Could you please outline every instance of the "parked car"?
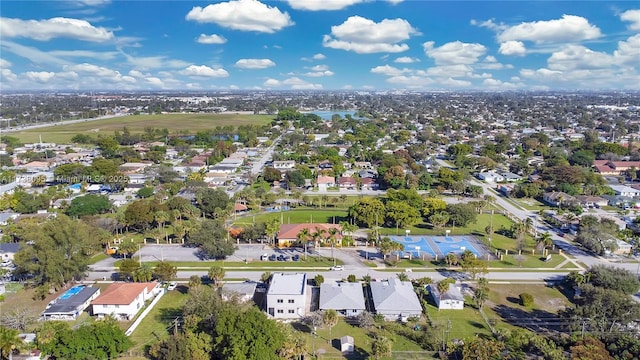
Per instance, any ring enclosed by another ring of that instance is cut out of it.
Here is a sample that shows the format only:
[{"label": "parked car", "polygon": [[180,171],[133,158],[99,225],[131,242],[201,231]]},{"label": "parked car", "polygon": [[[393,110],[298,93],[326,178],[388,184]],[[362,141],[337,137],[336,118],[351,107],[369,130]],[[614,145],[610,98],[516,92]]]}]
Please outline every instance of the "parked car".
[{"label": "parked car", "polygon": [[262,255],[260,259],[262,260],[260,261],[265,261],[269,260],[269,255],[265,253],[265,254]]},{"label": "parked car", "polygon": [[330,270],[335,271],[340,271],[344,270],[344,267],[341,265],[335,265],[330,268]]},{"label": "parked car", "polygon": [[167,289],[169,291],[175,290],[177,286],[177,282],[175,281],[171,281],[168,286]]},{"label": "parked car", "polygon": [[292,258],[293,261],[298,261],[300,260],[300,256],[296,254],[296,256],[295,254]]},{"label": "parked car", "polygon": [[271,254],[273,255],[269,256],[269,260],[272,261],[276,261],[277,259],[277,255],[275,254]]}]

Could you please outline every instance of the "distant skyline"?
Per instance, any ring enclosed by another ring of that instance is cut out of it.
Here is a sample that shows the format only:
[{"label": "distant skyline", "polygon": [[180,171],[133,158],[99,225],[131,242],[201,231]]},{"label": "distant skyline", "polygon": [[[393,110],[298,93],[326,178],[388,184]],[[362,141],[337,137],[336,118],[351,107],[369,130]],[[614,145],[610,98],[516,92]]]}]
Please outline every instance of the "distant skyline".
[{"label": "distant skyline", "polygon": [[637,1],[469,1],[371,0],[295,0],[271,1],[241,0],[198,2],[186,1],[129,1],[107,0],[57,1],[21,1],[3,0],[0,9],[0,91],[38,90],[211,90],[486,90],[640,90],[640,6]]}]

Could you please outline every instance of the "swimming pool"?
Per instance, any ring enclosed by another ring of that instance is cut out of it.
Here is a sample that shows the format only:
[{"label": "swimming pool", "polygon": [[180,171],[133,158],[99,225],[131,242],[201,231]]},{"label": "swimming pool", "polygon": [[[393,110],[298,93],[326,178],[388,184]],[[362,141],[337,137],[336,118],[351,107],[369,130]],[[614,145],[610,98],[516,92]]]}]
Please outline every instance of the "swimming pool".
[{"label": "swimming pool", "polygon": [[62,300],[67,299],[68,299],[72,297],[82,291],[82,289],[86,286],[82,285],[77,285],[79,286],[75,286],[69,289],[63,294],[58,298]]},{"label": "swimming pool", "polygon": [[405,245],[405,253],[410,253],[414,256],[418,257],[425,255],[433,257],[437,256],[441,257],[449,253],[462,254],[466,249],[472,252],[478,257],[483,256],[486,252],[482,246],[477,241],[471,240],[464,236],[390,236],[391,240],[401,243]]}]

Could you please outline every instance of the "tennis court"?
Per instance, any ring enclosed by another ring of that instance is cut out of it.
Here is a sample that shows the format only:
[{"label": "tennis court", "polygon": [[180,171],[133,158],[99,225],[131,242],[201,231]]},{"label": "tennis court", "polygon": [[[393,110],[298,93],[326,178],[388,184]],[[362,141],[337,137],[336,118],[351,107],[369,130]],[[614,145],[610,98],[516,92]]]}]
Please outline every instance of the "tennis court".
[{"label": "tennis court", "polygon": [[462,254],[466,249],[472,252],[478,257],[484,257],[487,253],[487,249],[479,240],[472,236],[424,236],[414,235],[412,236],[390,236],[391,239],[404,245],[405,249],[404,253],[410,253],[415,257],[421,257],[424,255],[431,257],[442,257],[449,253]]}]

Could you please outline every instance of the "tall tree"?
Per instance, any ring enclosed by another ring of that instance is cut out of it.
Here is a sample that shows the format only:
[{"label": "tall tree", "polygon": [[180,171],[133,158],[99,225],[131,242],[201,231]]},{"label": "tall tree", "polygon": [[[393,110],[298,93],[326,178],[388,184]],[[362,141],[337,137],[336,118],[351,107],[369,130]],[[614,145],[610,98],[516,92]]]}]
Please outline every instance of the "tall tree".
[{"label": "tall tree", "polygon": [[372,343],[372,354],[374,359],[381,359],[386,358],[391,356],[393,343],[390,339],[384,336],[380,335],[376,335],[376,336]]},{"label": "tall tree", "polygon": [[177,274],[177,267],[170,264],[170,263],[164,261],[160,261],[156,266],[153,271],[154,277],[160,281],[164,282],[169,281],[175,278]]},{"label": "tall tree", "polygon": [[204,255],[210,258],[217,259],[224,258],[234,253],[235,247],[233,243],[227,239],[228,234],[225,226],[223,222],[219,220],[212,220],[206,219],[201,222],[199,227],[194,231],[190,232],[187,241],[187,243],[200,247]]},{"label": "tall tree", "polygon": [[2,359],[7,359],[11,360],[13,355],[14,351],[18,349],[23,343],[22,339],[18,336],[20,331],[14,329],[10,329],[4,326],[0,326],[0,354]]},{"label": "tall tree", "polygon": [[329,332],[329,341],[331,341],[332,340],[331,331],[334,326],[337,325],[339,318],[337,313],[335,309],[330,309],[323,312],[323,324],[328,328]]},{"label": "tall tree", "polygon": [[224,190],[220,189],[212,189],[206,188],[198,191],[196,195],[196,203],[198,208],[206,215],[211,218],[217,218],[225,212],[231,200]]},{"label": "tall tree", "polygon": [[208,277],[210,281],[212,281],[214,286],[216,287],[220,287],[224,278],[225,274],[225,269],[220,266],[212,266],[208,271]]}]

